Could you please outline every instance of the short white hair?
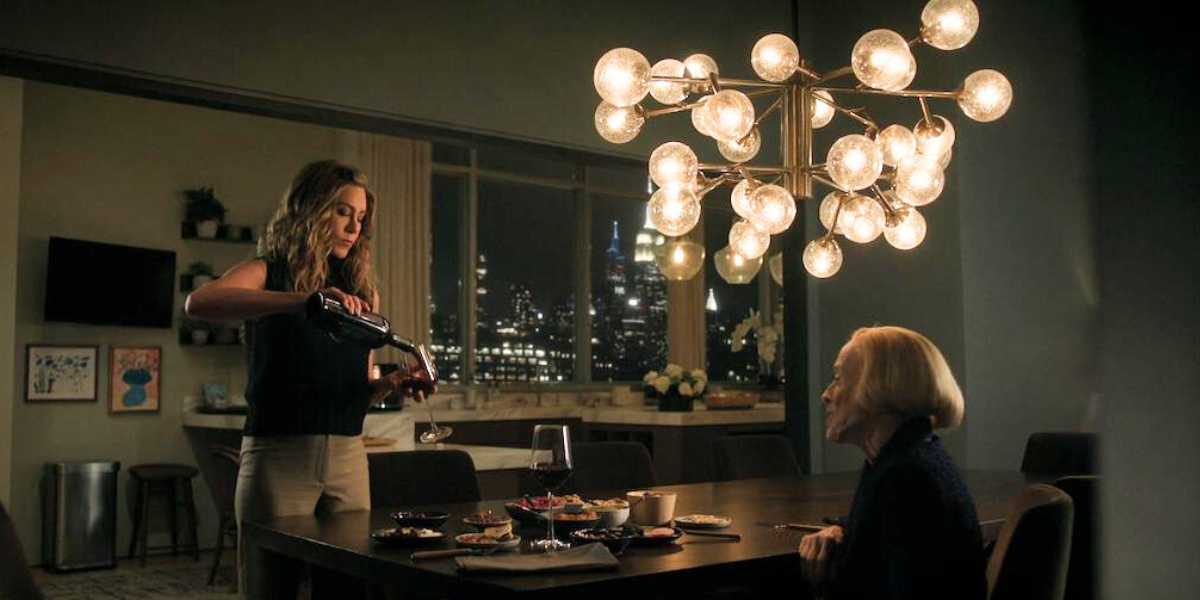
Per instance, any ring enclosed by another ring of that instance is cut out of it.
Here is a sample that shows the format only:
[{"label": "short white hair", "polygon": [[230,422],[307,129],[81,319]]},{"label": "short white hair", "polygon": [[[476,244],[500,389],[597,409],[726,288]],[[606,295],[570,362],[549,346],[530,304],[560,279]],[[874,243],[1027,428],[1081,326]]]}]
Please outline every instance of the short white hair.
[{"label": "short white hair", "polygon": [[849,341],[855,345],[860,363],[857,382],[853,382],[854,396],[864,409],[875,414],[892,414],[904,417],[928,416],[934,428],[952,428],[960,425],[964,414],[964,400],[961,390],[941,352],[928,338],[912,330],[892,325],[857,329]]}]

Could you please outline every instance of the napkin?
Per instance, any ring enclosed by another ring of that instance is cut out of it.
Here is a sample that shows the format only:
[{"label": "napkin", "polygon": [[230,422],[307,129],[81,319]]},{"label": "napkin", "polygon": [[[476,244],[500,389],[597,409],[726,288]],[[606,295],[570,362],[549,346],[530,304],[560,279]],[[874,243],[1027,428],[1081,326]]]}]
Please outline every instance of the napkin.
[{"label": "napkin", "polygon": [[499,555],[457,558],[456,562],[459,570],[465,572],[498,572],[521,573],[583,571],[616,569],[619,563],[606,546],[597,542],[579,547],[550,554]]}]

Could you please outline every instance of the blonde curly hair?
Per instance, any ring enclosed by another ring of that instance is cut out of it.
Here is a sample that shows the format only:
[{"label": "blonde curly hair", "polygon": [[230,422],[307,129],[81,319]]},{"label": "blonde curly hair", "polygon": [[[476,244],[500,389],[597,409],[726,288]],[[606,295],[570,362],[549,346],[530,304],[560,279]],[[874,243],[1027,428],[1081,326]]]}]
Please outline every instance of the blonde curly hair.
[{"label": "blonde curly hair", "polygon": [[342,274],[349,289],[343,290],[374,303],[377,287],[371,264],[371,245],[375,207],[375,197],[368,187],[365,175],[353,167],[334,160],[320,160],[305,165],[296,176],[258,243],[258,254],[270,260],[284,261],[287,265],[291,291],[310,293],[323,288],[328,277],[328,260],[333,248],[331,230],[339,195],[350,186],[362,187],[366,195],[367,207],[359,238],[343,262]]}]

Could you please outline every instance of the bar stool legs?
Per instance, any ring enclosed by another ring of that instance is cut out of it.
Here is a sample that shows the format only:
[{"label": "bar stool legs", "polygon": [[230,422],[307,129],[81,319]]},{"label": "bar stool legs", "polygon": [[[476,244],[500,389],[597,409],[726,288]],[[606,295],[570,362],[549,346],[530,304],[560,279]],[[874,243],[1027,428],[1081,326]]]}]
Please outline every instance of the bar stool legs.
[{"label": "bar stool legs", "polygon": [[[172,556],[177,556],[179,552],[179,526],[177,512],[180,508],[179,491],[182,491],[182,507],[187,526],[186,534],[190,545],[189,550],[195,560],[199,561],[198,528],[192,481],[199,470],[186,465],[159,464],[155,465],[137,465],[129,469],[133,479],[131,483],[138,486],[137,506],[133,521],[134,525],[130,543],[129,558],[139,557],[140,566],[145,566],[148,549],[151,497],[156,496],[166,500],[168,508],[167,518],[170,528]],[[140,556],[137,551],[139,542],[141,547]]]}]

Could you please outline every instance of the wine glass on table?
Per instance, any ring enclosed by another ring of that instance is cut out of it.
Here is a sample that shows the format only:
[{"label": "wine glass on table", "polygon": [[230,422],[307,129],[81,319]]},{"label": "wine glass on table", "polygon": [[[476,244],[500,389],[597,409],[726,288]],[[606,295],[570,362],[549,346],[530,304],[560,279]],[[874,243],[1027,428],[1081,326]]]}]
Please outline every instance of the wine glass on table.
[{"label": "wine glass on table", "polygon": [[536,425],[534,431],[530,468],[534,478],[542,488],[546,490],[549,509],[547,520],[548,526],[548,538],[531,542],[531,549],[550,553],[569,548],[569,544],[556,539],[554,528],[554,494],[570,477],[573,471],[569,427],[564,425]]}]

